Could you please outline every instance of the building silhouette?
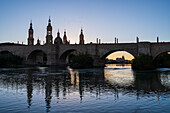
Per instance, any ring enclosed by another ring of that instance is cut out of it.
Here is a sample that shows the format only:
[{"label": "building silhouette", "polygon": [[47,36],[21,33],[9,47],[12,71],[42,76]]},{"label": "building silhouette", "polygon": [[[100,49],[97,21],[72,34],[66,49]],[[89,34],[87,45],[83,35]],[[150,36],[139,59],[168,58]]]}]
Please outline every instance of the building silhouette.
[{"label": "building silhouette", "polygon": [[33,30],[32,25],[32,20],[30,23],[30,27],[28,31],[28,45],[34,45]]},{"label": "building silhouette", "polygon": [[64,45],[69,44],[67,40],[66,31],[64,31],[63,42]]},{"label": "building silhouette", "polygon": [[[64,30],[63,40],[60,36],[60,33],[58,29],[57,36],[54,40],[54,41],[53,43],[52,28],[50,16],[49,18],[47,27],[46,42],[42,43],[45,44],[54,44],[58,45],[61,44],[66,45],[70,44],[70,41],[67,40],[66,30]],[[33,31],[34,33],[32,26],[32,20],[30,23],[30,27],[28,31],[28,45],[34,45]],[[84,44],[85,40],[84,42],[84,38],[83,29],[81,29],[81,32],[79,36],[79,44]],[[41,45],[40,42],[41,42],[38,38],[36,46],[37,45]]]},{"label": "building silhouette", "polygon": [[[82,28],[78,38],[79,40],[79,44],[75,44],[69,45],[69,42],[67,38],[66,31],[64,31],[63,41],[60,35],[60,31],[56,32],[57,36],[53,42],[52,29],[51,20],[50,17],[48,21],[47,30],[46,41],[42,41],[44,46],[40,46],[40,41],[38,38],[36,46],[34,46],[34,38],[33,34],[34,32],[32,25],[32,20],[30,23],[30,27],[28,31],[28,46],[27,46],[23,44],[8,43],[4,43],[0,44],[0,52],[2,52],[6,51],[18,56],[22,58],[23,60],[22,64],[31,65],[67,65],[69,64],[69,60],[71,53],[79,54],[83,54],[87,53],[88,54],[92,57],[93,61],[93,65],[97,67],[101,67],[105,66],[105,59],[111,52],[120,51],[125,51],[131,54],[135,57],[139,56],[141,54],[149,55],[153,57],[153,59],[158,58],[156,57],[160,55],[166,53],[170,50],[170,42],[161,42],[157,43],[151,42],[139,42],[139,40],[135,43],[121,43],[117,44],[111,43],[103,43],[99,44],[101,39],[97,39],[97,43],[93,43],[85,44],[83,30]],[[83,46],[81,45],[84,44]]]},{"label": "building silhouette", "polygon": [[79,44],[84,44],[84,39],[83,30],[81,28],[81,33],[79,37]]},{"label": "building silhouette", "polygon": [[40,41],[38,37],[37,44],[35,45],[40,45]]},{"label": "building silhouette", "polygon": [[51,21],[49,17],[47,29],[46,41],[46,44],[53,44],[53,40],[52,31]]},{"label": "building silhouette", "polygon": [[57,36],[54,41],[54,44],[62,44],[62,40],[60,36],[59,30],[58,29]]}]

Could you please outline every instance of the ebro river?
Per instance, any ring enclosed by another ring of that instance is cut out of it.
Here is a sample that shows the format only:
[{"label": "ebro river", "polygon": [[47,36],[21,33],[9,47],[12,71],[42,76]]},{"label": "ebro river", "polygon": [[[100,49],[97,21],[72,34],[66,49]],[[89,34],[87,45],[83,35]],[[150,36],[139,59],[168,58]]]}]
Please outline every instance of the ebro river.
[{"label": "ebro river", "polygon": [[170,110],[170,68],[160,68],[155,70],[145,71],[133,71],[129,65],[122,66],[116,65],[108,65],[104,68],[79,69],[75,69],[69,68],[62,69],[55,67],[40,67],[18,68],[0,68],[0,113],[57,113],[61,112],[68,113],[66,112],[95,113],[145,113],[149,112],[156,113],[161,113],[163,112],[168,113]]}]

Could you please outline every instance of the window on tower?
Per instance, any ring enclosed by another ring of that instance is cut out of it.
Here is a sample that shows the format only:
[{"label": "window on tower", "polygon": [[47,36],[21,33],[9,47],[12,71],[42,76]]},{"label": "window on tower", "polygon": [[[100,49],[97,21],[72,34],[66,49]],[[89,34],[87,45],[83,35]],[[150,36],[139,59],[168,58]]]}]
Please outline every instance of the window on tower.
[{"label": "window on tower", "polygon": [[51,35],[51,31],[48,31],[48,35]]}]

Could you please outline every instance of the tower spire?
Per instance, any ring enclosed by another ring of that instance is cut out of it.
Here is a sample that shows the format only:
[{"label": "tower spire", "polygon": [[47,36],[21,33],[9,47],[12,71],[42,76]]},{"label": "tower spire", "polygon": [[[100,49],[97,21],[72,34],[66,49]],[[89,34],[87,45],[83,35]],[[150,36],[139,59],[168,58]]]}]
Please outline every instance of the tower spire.
[{"label": "tower spire", "polygon": [[60,37],[59,29],[58,28],[57,37]]},{"label": "tower spire", "polygon": [[28,45],[34,45],[34,44],[33,31],[34,33],[32,26],[32,19],[30,22],[30,27],[28,31]]},{"label": "tower spire", "polygon": [[83,28],[81,26],[81,34],[83,34]]},{"label": "tower spire", "polygon": [[66,37],[66,29],[64,29],[64,34]]},{"label": "tower spire", "polygon": [[32,20],[30,20],[30,29],[32,29]]},{"label": "tower spire", "polygon": [[84,39],[83,30],[81,26],[81,32],[79,38],[79,44],[84,44]]},{"label": "tower spire", "polygon": [[66,33],[66,29],[64,29],[64,33],[63,40],[63,44],[68,44]]},{"label": "tower spire", "polygon": [[51,23],[51,20],[49,15],[49,23]]},{"label": "tower spire", "polygon": [[38,36],[37,43],[36,45],[40,45],[40,41]]},{"label": "tower spire", "polygon": [[52,30],[50,15],[49,17],[48,23],[47,30],[46,43],[48,44],[52,44],[53,43]]}]

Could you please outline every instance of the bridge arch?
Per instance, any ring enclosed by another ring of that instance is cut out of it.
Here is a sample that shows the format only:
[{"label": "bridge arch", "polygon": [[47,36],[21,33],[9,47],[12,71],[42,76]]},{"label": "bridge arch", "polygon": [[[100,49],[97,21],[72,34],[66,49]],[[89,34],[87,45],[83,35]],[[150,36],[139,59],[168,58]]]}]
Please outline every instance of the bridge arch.
[{"label": "bridge arch", "polygon": [[70,49],[65,51],[60,55],[59,60],[59,61],[62,65],[63,64],[69,63],[69,58],[68,58],[71,53],[76,52],[73,54],[78,54],[79,52],[75,49]]},{"label": "bridge arch", "polygon": [[111,50],[103,54],[100,58],[100,65],[104,65],[103,66],[105,65],[105,60],[107,57],[108,56],[113,53],[120,52],[126,52],[133,56],[135,59],[136,55],[134,54],[132,54],[134,53],[127,50],[124,50],[120,49],[118,50]]},{"label": "bridge arch", "polygon": [[170,51],[165,51],[167,52],[163,52],[158,55],[154,58],[154,63],[156,67],[161,68],[170,68]]},{"label": "bridge arch", "polygon": [[47,62],[47,55],[44,51],[40,50],[35,50],[31,52],[30,52],[27,57],[27,64],[33,64],[36,65],[34,64],[41,65],[45,65]]},{"label": "bridge arch", "polygon": [[5,53],[9,53],[13,55],[15,55],[14,52],[7,50],[3,50],[1,51],[0,52],[1,54]]},{"label": "bridge arch", "polygon": [[164,55],[168,53],[170,53],[170,50],[168,51],[159,52],[156,56],[153,57],[154,60],[158,58],[159,56]]},{"label": "bridge arch", "polygon": [[14,54],[12,52],[5,50],[1,51],[0,50],[0,54],[7,53]]}]

